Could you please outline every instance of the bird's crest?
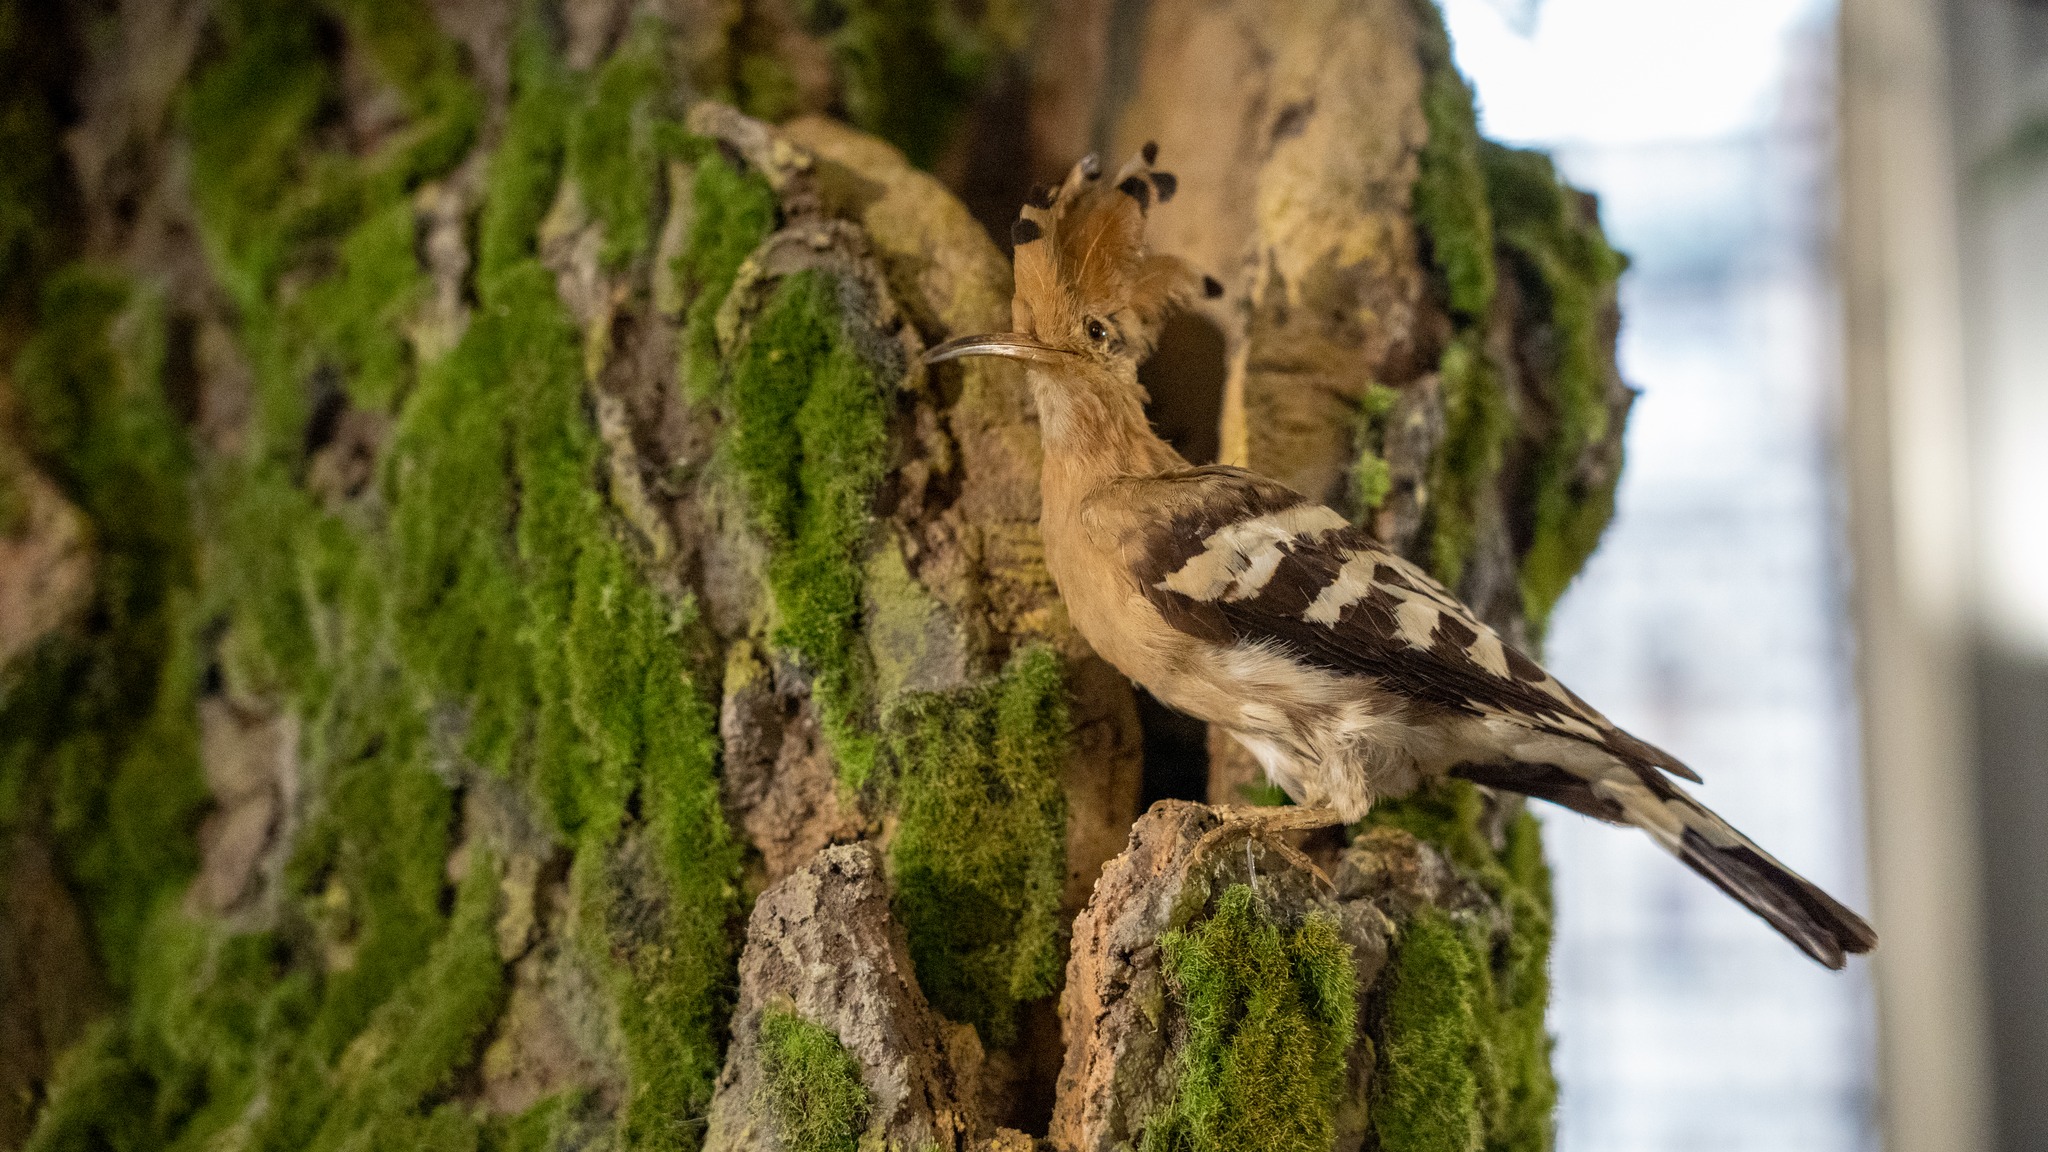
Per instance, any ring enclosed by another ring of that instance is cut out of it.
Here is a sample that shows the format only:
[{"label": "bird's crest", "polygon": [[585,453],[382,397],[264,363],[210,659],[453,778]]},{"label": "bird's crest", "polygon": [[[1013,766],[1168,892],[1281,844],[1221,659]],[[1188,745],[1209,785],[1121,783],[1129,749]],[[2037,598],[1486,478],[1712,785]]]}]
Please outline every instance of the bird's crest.
[{"label": "bird's crest", "polygon": [[1127,352],[1141,358],[1151,349],[1166,311],[1198,290],[1210,296],[1221,295],[1221,285],[1174,256],[1148,253],[1145,246],[1145,220],[1152,203],[1170,200],[1178,186],[1172,173],[1153,169],[1158,147],[1149,143],[1108,180],[1093,153],[1076,164],[1059,187],[1034,189],[1013,227],[1015,282],[1012,323],[1016,331],[1050,342],[1085,334],[1090,319],[1106,323]]}]

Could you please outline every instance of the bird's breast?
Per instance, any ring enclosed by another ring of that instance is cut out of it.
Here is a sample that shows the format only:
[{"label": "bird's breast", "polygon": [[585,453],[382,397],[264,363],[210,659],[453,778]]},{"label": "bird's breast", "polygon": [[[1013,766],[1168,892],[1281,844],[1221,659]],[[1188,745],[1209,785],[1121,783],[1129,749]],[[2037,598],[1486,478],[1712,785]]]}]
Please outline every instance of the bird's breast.
[{"label": "bird's breast", "polygon": [[1095,652],[1163,702],[1198,719],[1247,732],[1288,732],[1310,722],[1312,714],[1325,713],[1357,693],[1336,678],[1255,646],[1215,643],[1180,630],[1166,619],[1117,556],[1079,541],[1057,548],[1048,541],[1048,563],[1073,625]]}]

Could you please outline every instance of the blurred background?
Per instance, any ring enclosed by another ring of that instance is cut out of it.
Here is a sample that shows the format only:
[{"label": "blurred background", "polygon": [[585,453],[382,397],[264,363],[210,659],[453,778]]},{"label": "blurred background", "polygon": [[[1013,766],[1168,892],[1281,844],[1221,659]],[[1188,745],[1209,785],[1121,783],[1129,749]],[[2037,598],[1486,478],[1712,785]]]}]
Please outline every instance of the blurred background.
[{"label": "blurred background", "polygon": [[1546,648],[1551,665],[1623,724],[1690,759],[1708,780],[1702,796],[1794,866],[1874,915],[1885,946],[1838,977],[1811,966],[1646,843],[1546,810],[1557,888],[1559,1146],[1563,1151],[2048,1149],[2048,511],[2048,72],[2048,5],[2036,0],[1665,0],[1446,0],[1446,19],[1488,135],[1552,150],[1569,179],[1599,195],[1610,238],[1633,259],[1622,289],[1621,369],[1639,390],[1615,525],[1558,612]]},{"label": "blurred background", "polygon": [[[1841,471],[1839,309],[1832,266],[1834,121],[1833,6],[1813,0],[1645,5],[1624,0],[1455,0],[1445,9],[1459,63],[1475,84],[1484,130],[1499,139],[1551,149],[1569,180],[1600,195],[1608,235],[1633,260],[1622,286],[1621,370],[1642,395],[1632,417],[1616,520],[1587,570],[1561,605],[1546,646],[1551,665],[1620,722],[1693,762],[1708,781],[1702,797],[1789,863],[1860,909],[1866,906]],[[1875,1147],[1873,999],[1865,964],[1838,976],[1781,947],[1756,921],[1649,843],[1545,807],[1560,917],[1554,1007],[1562,1148],[1577,1152],[1742,1148],[1847,1152]]]}]

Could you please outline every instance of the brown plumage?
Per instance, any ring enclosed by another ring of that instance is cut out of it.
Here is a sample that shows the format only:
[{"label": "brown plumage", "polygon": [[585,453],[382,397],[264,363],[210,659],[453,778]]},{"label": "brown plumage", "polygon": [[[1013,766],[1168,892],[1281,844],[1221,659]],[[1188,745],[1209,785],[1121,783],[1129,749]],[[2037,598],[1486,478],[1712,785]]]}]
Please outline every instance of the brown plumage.
[{"label": "brown plumage", "polygon": [[1547,799],[1604,821],[1635,825],[1830,968],[1875,945],[1875,934],[1861,918],[1782,865],[1684,792],[1670,777],[1698,780],[1679,760],[1617,728],[1499,636],[1424,571],[1379,547],[1338,514],[1271,480],[1228,466],[1193,467],[1151,431],[1136,373],[1168,310],[1197,291],[1220,296],[1220,284],[1144,247],[1146,213],[1176,189],[1171,175],[1151,169],[1157,151],[1150,145],[1111,179],[1088,157],[1056,188],[1034,193],[1016,223],[1014,332],[963,337],[932,350],[932,363],[968,355],[997,355],[1025,361],[1045,443],[1042,526],[1048,565],[1076,627],[1098,653],[1170,706],[1231,731],[1298,804],[1332,807],[1346,822],[1362,818],[1377,797],[1401,795],[1428,777],[1453,775]]},{"label": "brown plumage", "polygon": [[1144,251],[1145,217],[1154,199],[1167,201],[1178,184],[1170,173],[1152,171],[1147,154],[1140,153],[1112,178],[1104,178],[1092,156],[1075,165],[1060,188],[1039,191],[1024,205],[1012,238],[1016,241],[1013,325],[1017,332],[1043,335],[1082,332],[1088,319],[1103,324],[1124,354],[1142,360],[1151,350],[1165,312],[1201,288],[1203,279],[1179,258]]}]

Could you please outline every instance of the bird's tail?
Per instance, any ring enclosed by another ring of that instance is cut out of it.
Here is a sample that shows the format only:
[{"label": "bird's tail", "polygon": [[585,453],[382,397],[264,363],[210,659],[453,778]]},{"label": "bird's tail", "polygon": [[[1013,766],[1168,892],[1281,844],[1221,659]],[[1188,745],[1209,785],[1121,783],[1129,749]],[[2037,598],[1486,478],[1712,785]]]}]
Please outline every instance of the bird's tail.
[{"label": "bird's tail", "polygon": [[1639,826],[1669,852],[1758,915],[1815,960],[1835,970],[1844,967],[1847,955],[1870,952],[1877,936],[1868,923],[1811,882],[1787,868],[1714,813],[1653,769],[1645,768],[1594,780],[1546,763],[1463,764],[1454,774],[1483,784],[1546,799],[1602,820]]}]

